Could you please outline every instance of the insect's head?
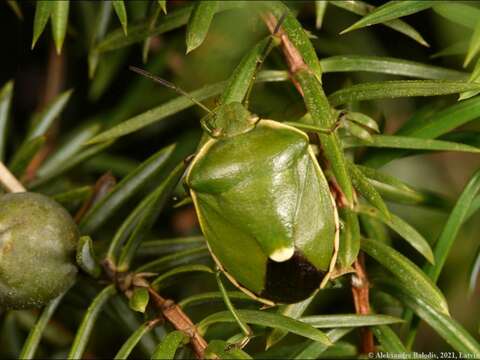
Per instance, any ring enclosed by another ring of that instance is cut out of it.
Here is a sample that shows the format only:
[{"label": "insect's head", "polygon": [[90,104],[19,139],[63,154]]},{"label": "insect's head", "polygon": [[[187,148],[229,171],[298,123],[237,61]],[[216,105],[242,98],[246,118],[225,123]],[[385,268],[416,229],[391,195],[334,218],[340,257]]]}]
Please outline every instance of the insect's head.
[{"label": "insect's head", "polygon": [[233,103],[224,104],[217,107],[209,114],[203,118],[201,122],[204,129],[211,137],[216,138],[229,137],[245,133],[253,129],[259,120],[259,117],[249,112],[244,105],[238,102],[231,102]]},{"label": "insect's head", "polygon": [[193,102],[205,110],[208,114],[200,121],[203,128],[211,138],[229,137],[250,131],[254,128],[259,119],[258,116],[251,114],[244,105],[239,102],[234,102],[226,104],[222,104],[213,110],[211,110],[189,94],[174,84],[137,67],[130,66],[131,70],[167,87],[187,97]]}]

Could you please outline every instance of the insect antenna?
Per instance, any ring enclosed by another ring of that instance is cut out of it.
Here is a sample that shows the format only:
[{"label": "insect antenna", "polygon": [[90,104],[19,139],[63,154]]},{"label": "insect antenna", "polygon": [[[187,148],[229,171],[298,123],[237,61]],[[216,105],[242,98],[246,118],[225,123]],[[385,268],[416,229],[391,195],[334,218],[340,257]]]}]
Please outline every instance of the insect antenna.
[{"label": "insect antenna", "polygon": [[134,72],[146,77],[168,88],[173,90],[178,93],[186,97],[194,103],[199,106],[208,113],[213,114],[212,110],[211,110],[195,98],[190,94],[179,87],[173,83],[154,75],[151,73],[140,68],[133,66],[129,66],[129,69]]},{"label": "insect antenna", "polygon": [[245,96],[244,105],[248,108],[249,99],[259,71],[261,68],[266,58],[274,46],[274,39],[279,30],[287,15],[287,12],[284,12],[279,19],[273,31],[269,37],[269,39],[265,45],[264,49],[259,59],[257,60],[255,69],[247,91]]}]

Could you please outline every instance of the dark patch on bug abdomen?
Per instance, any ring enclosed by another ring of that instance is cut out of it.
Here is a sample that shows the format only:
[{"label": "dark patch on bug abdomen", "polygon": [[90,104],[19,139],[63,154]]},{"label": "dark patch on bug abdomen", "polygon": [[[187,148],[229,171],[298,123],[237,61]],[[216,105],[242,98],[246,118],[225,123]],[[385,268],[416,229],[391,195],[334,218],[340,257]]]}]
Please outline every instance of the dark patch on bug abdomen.
[{"label": "dark patch on bug abdomen", "polygon": [[266,281],[266,285],[261,296],[274,302],[287,303],[293,303],[298,302],[307,298],[319,287],[325,273],[317,269],[297,250],[289,260],[282,262],[276,262],[269,259],[267,264]]}]

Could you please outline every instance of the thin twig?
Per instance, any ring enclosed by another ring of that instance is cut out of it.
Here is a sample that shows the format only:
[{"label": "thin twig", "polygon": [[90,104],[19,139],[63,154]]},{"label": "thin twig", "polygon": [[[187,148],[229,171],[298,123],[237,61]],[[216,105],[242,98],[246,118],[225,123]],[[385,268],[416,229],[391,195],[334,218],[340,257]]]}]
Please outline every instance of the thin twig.
[{"label": "thin twig", "polygon": [[65,63],[65,57],[64,52],[57,54],[55,47],[53,43],[51,43],[48,56],[48,64],[46,78],[47,82],[46,82],[44,95],[40,103],[40,107],[43,107],[52,101],[61,91],[64,83]]},{"label": "thin twig", "polygon": [[204,353],[207,346],[207,342],[198,331],[193,322],[177,304],[171,300],[164,298],[160,295],[149,285],[148,291],[156,308],[160,310],[165,318],[167,320],[174,326],[176,330],[182,331],[190,337],[190,342],[197,359],[204,359]]},{"label": "thin twig", "polygon": [[85,214],[113,188],[116,184],[116,180],[110,171],[100,177],[95,184],[93,191],[91,195],[84,203],[80,209],[79,209],[74,218],[78,224]]},{"label": "thin twig", "polygon": [[23,174],[21,178],[23,182],[27,183],[27,184],[34,180],[37,172],[40,167],[54,148],[54,146],[52,142],[48,140],[47,136],[47,141],[45,145],[38,150],[29,163]]},{"label": "thin twig", "polygon": [[0,182],[6,191],[14,193],[22,192],[26,192],[26,190],[24,186],[16,178],[3,163],[4,162],[0,162]]},{"label": "thin twig", "polygon": [[290,75],[291,80],[301,95],[303,96],[303,91],[299,83],[295,79],[293,75],[297,72],[301,70],[308,70],[308,67],[304,61],[303,58],[298,50],[292,43],[288,37],[282,29],[277,29],[277,25],[278,21],[274,15],[270,13],[267,13],[261,16],[263,20],[269,29],[273,36],[277,36],[281,42],[281,47],[285,57],[288,67]]},{"label": "thin twig", "polygon": [[[44,94],[39,104],[39,108],[42,109],[54,99],[60,92],[64,84],[65,62],[65,56],[63,51],[62,54],[57,54],[54,44],[50,45],[48,64]],[[55,121],[47,131],[46,136],[46,143],[35,155],[28,165],[23,175],[22,180],[26,183],[33,181],[39,168],[54,149],[55,147],[55,141],[59,131],[58,121]]]},{"label": "thin twig", "polygon": [[[351,280],[352,286],[352,291],[356,313],[359,314],[366,315],[370,314],[369,291],[369,284],[367,275],[365,269],[363,253],[360,253],[358,258],[353,265],[355,272],[352,276]],[[361,353],[371,353],[375,352],[375,348],[373,335],[370,329],[365,327],[360,329],[361,335]]]}]

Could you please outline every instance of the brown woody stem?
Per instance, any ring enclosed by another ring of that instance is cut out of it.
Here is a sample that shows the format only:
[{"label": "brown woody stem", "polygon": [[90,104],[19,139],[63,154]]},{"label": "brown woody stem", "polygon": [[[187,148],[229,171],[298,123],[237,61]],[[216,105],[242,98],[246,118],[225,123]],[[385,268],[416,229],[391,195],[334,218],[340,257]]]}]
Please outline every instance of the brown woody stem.
[{"label": "brown woody stem", "polygon": [[198,331],[191,320],[180,307],[171,300],[164,298],[160,295],[149,285],[148,291],[155,307],[162,312],[164,318],[170,322],[174,326],[176,330],[182,331],[190,337],[190,342],[197,359],[204,359],[204,353],[207,346],[207,343]]},{"label": "brown woody stem", "polygon": [[[308,67],[304,61],[303,58],[298,50],[292,43],[287,36],[284,31],[280,27],[275,35],[280,39],[281,43],[281,47],[288,66],[290,75],[294,75],[297,71],[308,69]],[[269,29],[272,34],[275,30],[277,25],[277,20],[275,16],[269,12],[261,17]],[[295,80],[294,76],[290,76],[293,83],[301,95],[303,96],[303,91],[299,83]]]},{"label": "brown woody stem", "polygon": [[[355,272],[352,276],[351,280],[352,286],[352,291],[356,313],[359,314],[366,315],[370,314],[369,291],[369,284],[367,275],[365,270],[364,257],[363,253],[360,253],[358,258],[353,265]],[[375,351],[373,335],[370,329],[365,327],[360,329],[361,335],[361,353],[371,353]]]}]

